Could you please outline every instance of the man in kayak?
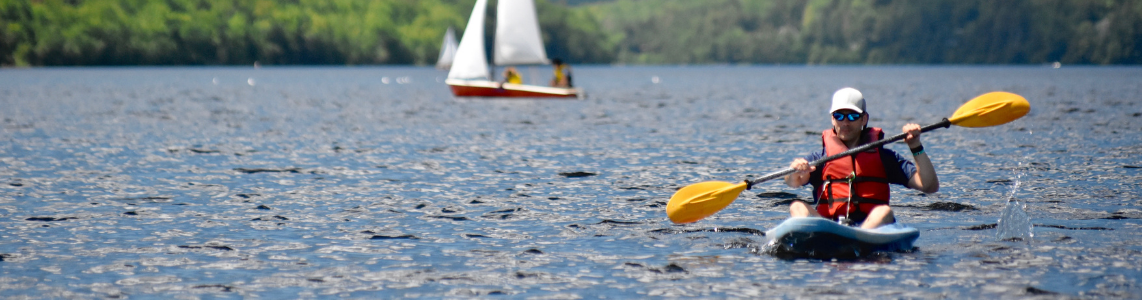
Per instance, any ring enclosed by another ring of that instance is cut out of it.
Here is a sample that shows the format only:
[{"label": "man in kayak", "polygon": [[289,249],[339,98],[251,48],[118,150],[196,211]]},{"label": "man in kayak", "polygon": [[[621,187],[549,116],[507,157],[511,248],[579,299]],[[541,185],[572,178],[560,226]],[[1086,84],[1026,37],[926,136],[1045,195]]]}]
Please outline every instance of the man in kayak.
[{"label": "man in kayak", "polygon": [[797,188],[812,183],[814,200],[818,205],[814,208],[804,201],[795,201],[789,206],[792,217],[804,217],[811,216],[828,218],[852,225],[859,224],[863,228],[870,229],[895,222],[894,214],[889,206],[889,184],[898,184],[927,193],[933,193],[939,190],[939,181],[929,158],[925,152],[920,140],[921,126],[911,123],[904,125],[902,131],[907,133],[905,139],[915,159],[915,164],[893,151],[882,147],[826,162],[818,168],[809,165],[810,161],[833,155],[861,145],[882,139],[884,133],[880,128],[866,127],[870,116],[865,109],[865,100],[861,92],[852,88],[842,88],[833,94],[831,110],[832,128],[822,132],[823,147],[821,151],[794,160],[789,167],[796,171],[783,178],[788,186]]}]

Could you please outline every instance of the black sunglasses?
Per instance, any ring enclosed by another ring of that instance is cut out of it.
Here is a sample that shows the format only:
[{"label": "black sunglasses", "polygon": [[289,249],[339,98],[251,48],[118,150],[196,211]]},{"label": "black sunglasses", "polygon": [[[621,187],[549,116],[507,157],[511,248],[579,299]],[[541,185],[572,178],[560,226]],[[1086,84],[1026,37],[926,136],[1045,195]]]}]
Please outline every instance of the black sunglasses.
[{"label": "black sunglasses", "polygon": [[849,121],[855,121],[861,118],[862,114],[863,113],[847,113],[833,112],[832,115],[833,118],[838,121],[842,121],[847,117]]}]

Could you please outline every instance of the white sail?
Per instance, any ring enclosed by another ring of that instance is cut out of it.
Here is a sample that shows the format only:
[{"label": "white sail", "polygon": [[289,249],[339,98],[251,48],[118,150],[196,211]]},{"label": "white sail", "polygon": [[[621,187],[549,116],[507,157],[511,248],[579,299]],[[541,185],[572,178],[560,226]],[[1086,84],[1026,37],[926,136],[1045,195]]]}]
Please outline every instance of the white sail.
[{"label": "white sail", "polygon": [[494,64],[502,65],[548,64],[549,62],[544,48],[537,18],[535,6],[532,0],[499,0],[497,10],[497,20],[494,53]]},{"label": "white sail", "polygon": [[450,68],[457,50],[458,45],[456,41],[455,32],[453,28],[449,26],[444,37],[436,68],[446,70]]},{"label": "white sail", "polygon": [[490,80],[489,73],[484,45],[484,24],[487,2],[486,0],[477,0],[470,18],[467,24],[447,78],[450,79],[475,79]]}]

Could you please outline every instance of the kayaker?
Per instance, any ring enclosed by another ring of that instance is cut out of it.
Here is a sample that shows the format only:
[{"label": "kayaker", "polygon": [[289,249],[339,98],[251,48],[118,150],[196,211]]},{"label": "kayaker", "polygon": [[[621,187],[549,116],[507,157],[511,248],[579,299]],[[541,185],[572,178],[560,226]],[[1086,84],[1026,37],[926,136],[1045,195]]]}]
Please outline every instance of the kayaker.
[{"label": "kayaker", "polygon": [[558,58],[552,59],[552,63],[554,67],[554,76],[552,80],[550,85],[553,87],[557,87],[568,88],[573,87],[572,80],[571,70],[570,66],[566,65],[562,60]]},{"label": "kayaker", "polygon": [[[796,187],[812,184],[816,208],[803,201],[795,201],[789,206],[792,217],[820,216],[869,229],[896,222],[889,204],[890,184],[897,184],[926,193],[938,192],[939,182],[930,159],[924,149],[920,140],[921,126],[913,123],[905,124],[901,130],[909,134],[904,138],[913,155],[915,164],[892,150],[880,147],[845,158],[839,158],[823,164],[821,168],[811,167],[808,163],[883,138],[884,132],[879,128],[867,127],[869,115],[865,109],[865,99],[860,91],[846,87],[834,92],[830,111],[832,128],[822,132],[823,147],[820,151],[794,160],[789,167],[797,171],[784,177],[787,186]],[[856,197],[850,197],[850,188],[855,191]]]}]

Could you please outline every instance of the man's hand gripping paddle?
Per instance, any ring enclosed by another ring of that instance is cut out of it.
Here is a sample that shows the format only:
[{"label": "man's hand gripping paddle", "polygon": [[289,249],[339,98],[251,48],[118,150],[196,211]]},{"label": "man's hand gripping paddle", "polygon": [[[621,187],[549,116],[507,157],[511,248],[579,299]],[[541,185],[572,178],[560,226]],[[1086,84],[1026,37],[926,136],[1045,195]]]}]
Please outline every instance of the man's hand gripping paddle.
[{"label": "man's hand gripping paddle", "polygon": [[[757,179],[736,183],[717,181],[708,181],[690,185],[678,190],[671,198],[666,209],[668,218],[675,223],[688,223],[698,221],[723,209],[735,200],[740,193],[756,184],[795,172],[791,167],[780,171],[768,174]],[[1020,118],[1030,112],[1030,103],[1024,98],[1016,94],[1005,92],[991,92],[979,96],[962,105],[951,117],[922,128],[920,132],[927,132],[939,128],[945,128],[955,125],[963,127],[987,127],[1005,124]],[[841,153],[810,162],[810,166],[819,166],[829,161],[904,139],[908,133],[901,133],[893,137],[857,147]]]}]

